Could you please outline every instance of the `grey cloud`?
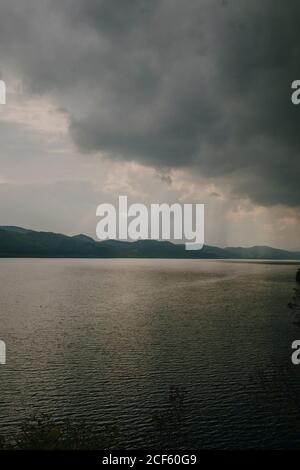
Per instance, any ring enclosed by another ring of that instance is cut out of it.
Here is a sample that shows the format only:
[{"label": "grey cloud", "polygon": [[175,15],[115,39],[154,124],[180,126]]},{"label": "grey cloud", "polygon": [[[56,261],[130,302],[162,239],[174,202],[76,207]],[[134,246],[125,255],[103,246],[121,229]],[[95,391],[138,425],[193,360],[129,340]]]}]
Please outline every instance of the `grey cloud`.
[{"label": "grey cloud", "polygon": [[0,49],[3,73],[7,69],[20,76],[32,92],[50,94],[69,115],[71,135],[82,152],[102,152],[113,158],[138,161],[164,171],[176,167],[189,167],[203,175],[230,178],[233,192],[265,205],[284,204],[292,206],[300,205],[299,183],[300,169],[300,109],[291,105],[291,82],[299,77],[300,45],[300,3],[296,0],[290,0],[288,5],[280,0],[196,0],[99,0],[67,0],[63,2],[56,0],[2,0],[0,10]]}]

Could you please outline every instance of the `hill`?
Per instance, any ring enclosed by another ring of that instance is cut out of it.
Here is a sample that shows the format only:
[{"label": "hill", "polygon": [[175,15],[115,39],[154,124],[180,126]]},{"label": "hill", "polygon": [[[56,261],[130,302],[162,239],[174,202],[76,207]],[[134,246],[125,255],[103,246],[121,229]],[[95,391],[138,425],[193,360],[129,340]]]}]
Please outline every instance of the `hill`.
[{"label": "hill", "polygon": [[292,252],[273,248],[266,246],[256,246],[249,248],[235,247],[221,248],[205,245],[201,251],[186,251],[184,244],[176,244],[166,241],[140,240],[135,242],[126,242],[114,240],[109,240],[101,242],[93,240],[92,238],[82,234],[74,236],[70,236],[49,232],[41,232],[18,227],[0,226],[0,257],[22,257],[45,258],[159,258],[192,259],[244,259],[253,260],[257,259],[280,260],[300,260],[300,252]]}]

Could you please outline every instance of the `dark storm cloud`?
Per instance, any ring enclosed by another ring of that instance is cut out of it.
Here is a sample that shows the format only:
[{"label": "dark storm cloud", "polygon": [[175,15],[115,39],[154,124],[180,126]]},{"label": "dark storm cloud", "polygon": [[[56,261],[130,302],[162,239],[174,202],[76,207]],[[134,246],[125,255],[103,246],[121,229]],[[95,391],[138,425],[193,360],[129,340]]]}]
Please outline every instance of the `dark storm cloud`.
[{"label": "dark storm cloud", "polygon": [[114,158],[137,161],[154,166],[163,173],[174,167],[189,167],[203,175],[229,178],[232,182],[233,191],[258,203],[269,205],[281,203],[292,206],[300,205],[299,183],[300,171],[300,109],[291,104],[291,81],[300,78],[300,5],[298,0],[290,0],[287,4],[279,0],[153,0],[61,0],[3,0],[0,7],[0,48],[3,72],[5,67],[22,78],[32,92],[51,94],[69,114],[71,135],[82,152],[101,151]]}]

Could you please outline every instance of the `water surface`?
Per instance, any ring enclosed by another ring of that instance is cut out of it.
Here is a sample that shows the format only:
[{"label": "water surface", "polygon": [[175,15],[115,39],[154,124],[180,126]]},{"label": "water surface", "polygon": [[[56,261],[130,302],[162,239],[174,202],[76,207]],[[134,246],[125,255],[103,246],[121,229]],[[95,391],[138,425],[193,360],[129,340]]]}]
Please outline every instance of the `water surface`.
[{"label": "water surface", "polygon": [[298,400],[300,385],[300,369],[291,364],[291,342],[300,338],[300,331],[293,323],[291,314],[286,307],[295,286],[295,265],[244,263],[192,260],[56,260],[2,259],[0,264],[0,338],[7,342],[7,366],[0,366],[0,433],[13,433],[23,418],[36,413],[46,412],[58,419],[65,417],[89,420],[96,434],[104,423],[116,423],[119,429],[122,448],[132,448],[156,446],[167,448],[249,448],[290,447],[299,445]]}]

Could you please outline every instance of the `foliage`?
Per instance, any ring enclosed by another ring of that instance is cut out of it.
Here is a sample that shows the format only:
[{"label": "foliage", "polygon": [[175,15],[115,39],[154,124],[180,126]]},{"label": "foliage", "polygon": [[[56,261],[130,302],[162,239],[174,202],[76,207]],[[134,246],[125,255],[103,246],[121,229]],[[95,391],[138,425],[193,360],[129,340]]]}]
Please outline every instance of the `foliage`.
[{"label": "foliage", "polygon": [[72,421],[69,419],[59,422],[55,420],[50,416],[45,414],[39,414],[24,420],[19,431],[13,437],[9,438],[0,437],[0,449],[16,449],[27,450],[31,449],[38,450],[61,450],[66,449],[70,450],[81,449],[112,449],[117,446],[118,434],[118,429],[114,426],[104,426],[101,431],[95,432],[92,425],[82,422]]},{"label": "foliage", "polygon": [[298,326],[300,326],[300,289],[295,288],[293,289],[294,293],[292,299],[292,301],[288,303],[288,308],[293,311],[294,315],[294,323]]}]

